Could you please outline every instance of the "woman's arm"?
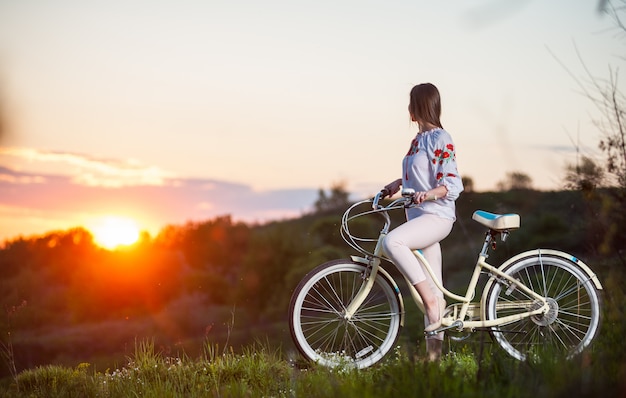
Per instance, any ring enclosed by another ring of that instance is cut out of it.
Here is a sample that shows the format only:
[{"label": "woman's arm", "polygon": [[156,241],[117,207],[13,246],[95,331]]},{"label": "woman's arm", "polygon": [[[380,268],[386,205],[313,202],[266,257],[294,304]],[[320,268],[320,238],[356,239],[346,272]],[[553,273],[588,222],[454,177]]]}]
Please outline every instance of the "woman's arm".
[{"label": "woman's arm", "polygon": [[414,196],[414,203],[419,204],[426,200],[437,200],[443,198],[447,195],[448,191],[447,186],[441,185],[430,190],[423,192],[416,192]]},{"label": "woman's arm", "polygon": [[[439,199],[444,197],[448,200],[456,200],[463,189],[462,180],[457,169],[455,146],[450,135],[446,132],[440,129],[441,133],[437,137],[434,147],[432,162],[434,167],[433,171],[435,179],[435,189],[440,189],[434,193]],[[444,192],[440,188],[445,188]]]}]

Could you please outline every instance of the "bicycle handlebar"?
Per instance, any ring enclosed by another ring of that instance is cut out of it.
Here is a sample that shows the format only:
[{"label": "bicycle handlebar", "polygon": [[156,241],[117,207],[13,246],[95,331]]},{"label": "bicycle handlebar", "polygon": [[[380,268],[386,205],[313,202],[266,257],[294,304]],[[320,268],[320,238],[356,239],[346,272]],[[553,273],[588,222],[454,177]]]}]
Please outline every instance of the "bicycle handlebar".
[{"label": "bicycle handlebar", "polygon": [[379,201],[383,199],[388,196],[389,196],[389,192],[387,189],[383,189],[375,195],[372,201],[372,209],[374,210],[378,208],[379,208]]},{"label": "bicycle handlebar", "polygon": [[[391,220],[388,213],[393,210],[405,209],[417,205],[414,202],[415,190],[411,189],[403,189],[402,196],[385,205],[379,203],[385,198],[391,194],[387,189],[383,189],[372,198],[360,201],[355,203],[346,210],[342,216],[340,232],[342,237],[347,244],[356,250],[368,256],[374,255],[373,253],[361,247],[361,243],[372,243],[377,241],[377,238],[369,238],[359,237],[352,235],[348,224],[350,221],[363,216],[374,214],[380,215],[384,220],[384,225],[380,232],[387,233],[391,225]],[[371,209],[367,211],[363,211],[352,214],[353,210],[367,203],[371,203]],[[435,200],[435,197],[430,195],[424,200]]]},{"label": "bicycle handlebar", "polygon": [[[402,197],[396,201],[404,201],[405,208],[414,204],[414,198],[416,191],[410,188],[402,189]],[[379,208],[379,201],[387,197],[391,194],[389,190],[384,187],[381,191],[376,194],[372,200],[372,209],[375,210]],[[428,195],[423,201],[433,201],[437,199],[437,197],[433,195]]]}]

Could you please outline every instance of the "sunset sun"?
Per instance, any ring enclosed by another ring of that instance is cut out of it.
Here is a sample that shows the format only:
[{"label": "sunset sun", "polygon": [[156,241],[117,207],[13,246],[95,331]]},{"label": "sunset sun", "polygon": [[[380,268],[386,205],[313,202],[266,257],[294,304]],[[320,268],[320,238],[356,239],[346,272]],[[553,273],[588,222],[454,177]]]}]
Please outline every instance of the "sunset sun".
[{"label": "sunset sun", "polygon": [[138,241],[140,234],[139,229],[135,221],[129,218],[113,216],[107,216],[102,218],[88,229],[90,229],[94,236],[94,242],[101,247],[112,250],[120,246],[126,246],[134,244]]}]

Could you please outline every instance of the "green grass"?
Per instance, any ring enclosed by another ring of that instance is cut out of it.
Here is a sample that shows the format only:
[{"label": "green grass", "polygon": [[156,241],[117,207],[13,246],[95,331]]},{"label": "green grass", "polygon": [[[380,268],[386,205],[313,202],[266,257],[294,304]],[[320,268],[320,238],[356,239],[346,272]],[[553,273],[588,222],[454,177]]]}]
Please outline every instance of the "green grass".
[{"label": "green grass", "polygon": [[85,363],[73,368],[57,366],[47,366],[25,371],[19,374],[16,381],[7,379],[0,387],[2,397],[202,397],[438,397],[512,397],[622,396],[626,391],[624,379],[626,367],[621,363],[621,373],[609,373],[602,362],[604,345],[590,350],[578,358],[569,361],[543,360],[538,364],[515,361],[493,345],[468,344],[459,346],[456,352],[448,352],[439,363],[425,362],[399,347],[380,364],[365,370],[342,368],[331,369],[284,358],[279,350],[273,350],[262,344],[256,344],[240,354],[207,344],[202,357],[193,359],[184,355],[172,357],[157,352],[152,342],[144,341],[136,344],[134,353],[120,369],[100,371]]},{"label": "green grass", "polygon": [[419,355],[425,348],[415,344],[414,338],[401,338],[398,347],[379,364],[365,370],[355,370],[348,367],[329,369],[302,361],[295,354],[283,352],[267,343],[257,343],[237,353],[229,346],[221,347],[206,341],[200,356],[191,358],[183,353],[172,355],[159,351],[151,340],[137,340],[133,352],[119,368],[102,370],[87,362],[74,367],[49,365],[23,371],[16,376],[0,380],[0,398],[116,397],[299,397],[314,398],[341,397],[349,398],[386,397],[487,397],[510,398],[626,396],[626,289],[624,285],[626,270],[619,262],[597,266],[604,282],[603,320],[599,336],[584,353],[569,361],[545,357],[536,362],[520,362],[510,357],[484,334],[476,333],[463,343],[446,340],[445,355],[439,363],[425,362]]}]

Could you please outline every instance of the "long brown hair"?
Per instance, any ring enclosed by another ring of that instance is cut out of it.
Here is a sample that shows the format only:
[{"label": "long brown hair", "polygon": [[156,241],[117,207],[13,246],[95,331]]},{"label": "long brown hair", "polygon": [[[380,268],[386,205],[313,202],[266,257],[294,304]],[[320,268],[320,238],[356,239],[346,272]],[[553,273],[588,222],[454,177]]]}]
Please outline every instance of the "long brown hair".
[{"label": "long brown hair", "polygon": [[410,94],[409,112],[413,121],[420,123],[426,123],[443,128],[440,121],[441,109],[441,103],[439,91],[432,83],[423,83],[413,87]]}]

